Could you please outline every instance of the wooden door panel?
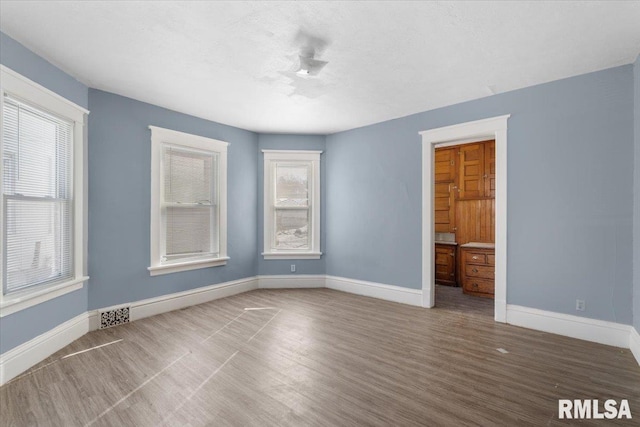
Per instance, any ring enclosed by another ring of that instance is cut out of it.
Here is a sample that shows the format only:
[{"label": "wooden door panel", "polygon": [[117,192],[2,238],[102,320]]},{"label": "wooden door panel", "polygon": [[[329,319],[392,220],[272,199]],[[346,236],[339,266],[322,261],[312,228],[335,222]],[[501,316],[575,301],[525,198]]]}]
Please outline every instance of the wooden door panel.
[{"label": "wooden door panel", "polygon": [[458,200],[470,199],[483,197],[484,193],[484,182],[483,178],[484,160],[484,144],[480,143],[462,145],[459,150]]},{"label": "wooden door panel", "polygon": [[455,247],[447,245],[441,245],[435,244],[435,277],[436,283],[453,286],[456,286],[455,275]]},{"label": "wooden door panel", "polygon": [[496,166],[495,155],[495,141],[490,141],[485,143],[485,164],[484,171],[485,177],[484,181],[485,186],[484,191],[486,197],[495,197],[495,188],[496,190],[495,181],[496,172],[495,170]]},{"label": "wooden door panel", "polygon": [[435,172],[435,183],[444,182],[453,182],[456,174],[456,158],[457,149],[453,148],[443,148],[435,150],[434,168]]},{"label": "wooden door panel", "polygon": [[453,185],[452,183],[436,183],[434,187],[434,227],[436,233],[448,233],[453,231],[455,224],[454,195],[452,191]]}]

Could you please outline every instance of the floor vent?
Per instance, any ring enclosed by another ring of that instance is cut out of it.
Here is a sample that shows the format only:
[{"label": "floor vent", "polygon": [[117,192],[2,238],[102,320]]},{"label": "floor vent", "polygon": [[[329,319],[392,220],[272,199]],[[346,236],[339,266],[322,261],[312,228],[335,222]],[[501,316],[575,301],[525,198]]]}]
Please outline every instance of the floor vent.
[{"label": "floor vent", "polygon": [[116,309],[105,311],[100,313],[100,328],[98,329],[103,329],[122,324],[129,323],[130,319],[130,307],[121,307]]}]

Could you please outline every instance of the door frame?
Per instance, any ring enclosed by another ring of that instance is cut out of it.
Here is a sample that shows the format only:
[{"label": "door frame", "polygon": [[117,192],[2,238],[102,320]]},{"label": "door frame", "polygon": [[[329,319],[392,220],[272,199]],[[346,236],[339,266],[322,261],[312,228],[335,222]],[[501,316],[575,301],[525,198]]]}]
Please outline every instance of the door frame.
[{"label": "door frame", "polygon": [[463,144],[483,139],[495,139],[496,147],[495,237],[495,277],[494,318],[496,322],[506,323],[507,287],[507,121],[511,114],[500,116],[443,127],[431,129],[419,132],[422,138],[422,307],[433,308],[435,304],[435,271],[433,263],[434,257],[434,218],[433,205],[434,183],[434,152],[435,146]]}]

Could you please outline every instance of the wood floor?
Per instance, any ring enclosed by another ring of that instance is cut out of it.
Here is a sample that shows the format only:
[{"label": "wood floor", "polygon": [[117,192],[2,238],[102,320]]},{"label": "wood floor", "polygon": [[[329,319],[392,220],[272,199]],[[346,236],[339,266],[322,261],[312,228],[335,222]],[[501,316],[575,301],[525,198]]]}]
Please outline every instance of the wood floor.
[{"label": "wood floor", "polygon": [[[634,419],[622,423],[630,426],[640,418],[640,369],[628,350],[596,344],[492,322],[492,301],[465,298],[458,288],[438,289],[436,308],[429,310],[323,289],[283,290],[258,290],[107,329],[91,332],[0,389],[0,425],[102,426],[201,426],[342,426],[481,425],[485,426],[568,425],[572,422],[557,419],[558,399],[628,399]],[[110,344],[78,354],[71,354],[105,344]]]}]

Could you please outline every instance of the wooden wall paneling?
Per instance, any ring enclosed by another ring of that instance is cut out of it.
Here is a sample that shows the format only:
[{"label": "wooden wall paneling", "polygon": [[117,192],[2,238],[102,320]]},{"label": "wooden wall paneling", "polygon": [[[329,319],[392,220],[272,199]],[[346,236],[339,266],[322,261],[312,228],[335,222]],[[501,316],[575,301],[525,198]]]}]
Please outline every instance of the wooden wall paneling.
[{"label": "wooden wall paneling", "polygon": [[478,200],[458,200],[456,203],[456,241],[459,245],[471,242],[495,242],[495,200],[491,199],[480,199]]}]

